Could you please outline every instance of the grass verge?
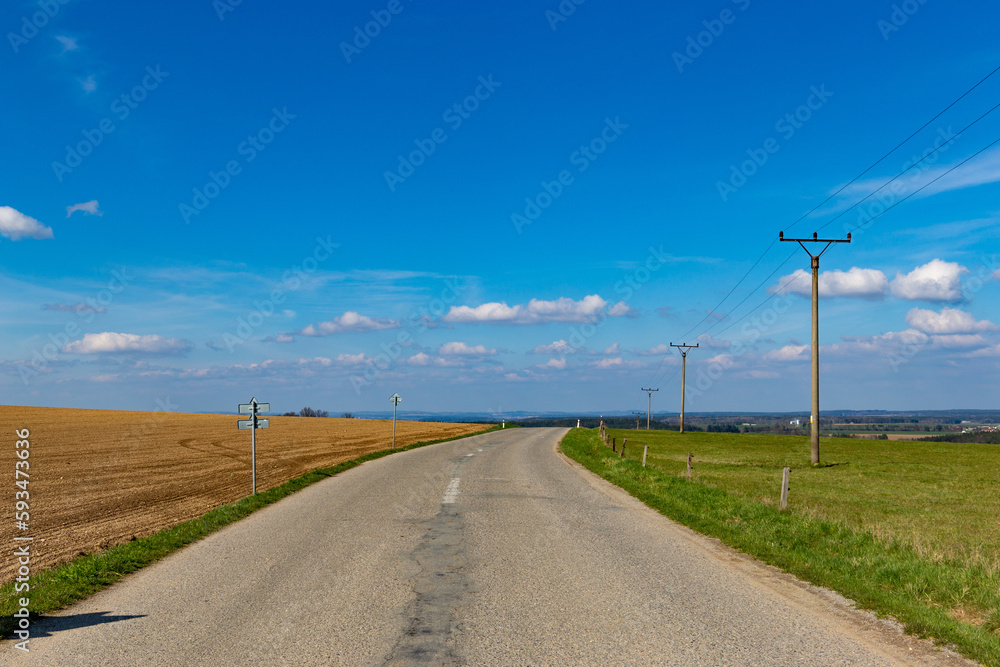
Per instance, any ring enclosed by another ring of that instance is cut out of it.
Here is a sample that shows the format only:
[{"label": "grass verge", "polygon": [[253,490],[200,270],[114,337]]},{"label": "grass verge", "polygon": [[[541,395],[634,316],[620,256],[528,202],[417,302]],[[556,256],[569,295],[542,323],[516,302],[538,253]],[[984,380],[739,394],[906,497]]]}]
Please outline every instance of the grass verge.
[{"label": "grass verge", "polygon": [[[621,458],[602,444],[595,430],[572,429],[559,445],[565,454],[665,515],[701,533],[717,538],[727,545],[814,584],[830,588],[854,600],[859,607],[899,620],[909,633],[953,645],[961,653],[984,664],[1000,666],[1000,590],[996,572],[979,563],[956,560],[929,560],[921,557],[912,546],[902,541],[886,541],[841,522],[821,518],[808,511],[781,511],[767,503],[694,480],[689,481],[675,471],[663,469],[652,463],[644,469],[634,458]],[[977,625],[963,618],[978,619]]]},{"label": "grass verge", "polygon": [[496,426],[477,433],[415,443],[392,450],[381,450],[297,477],[271,489],[212,510],[202,516],[149,536],[77,558],[72,561],[30,577],[30,594],[14,592],[15,581],[0,588],[0,638],[11,638],[16,625],[19,597],[30,597],[30,615],[33,620],[40,615],[64,608],[118,581],[125,576],[161,559],[175,551],[290,495],[312,484],[362,464],[391,454],[492,432],[501,429]]}]

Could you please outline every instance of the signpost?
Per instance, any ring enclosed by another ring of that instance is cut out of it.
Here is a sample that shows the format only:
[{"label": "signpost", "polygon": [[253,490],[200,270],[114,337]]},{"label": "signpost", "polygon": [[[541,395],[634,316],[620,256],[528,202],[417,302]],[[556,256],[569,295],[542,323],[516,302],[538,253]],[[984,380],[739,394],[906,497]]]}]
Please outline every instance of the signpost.
[{"label": "signpost", "polygon": [[258,418],[258,413],[270,411],[269,403],[258,403],[255,398],[251,398],[250,403],[238,405],[239,414],[246,414],[251,415],[251,419],[246,419],[238,420],[238,429],[243,430],[250,429],[252,433],[252,494],[256,495],[256,475],[255,452],[255,433],[257,428],[269,428],[269,420],[266,418]]},{"label": "signpost", "polygon": [[395,441],[396,419],[396,407],[402,400],[398,393],[394,393],[389,399],[393,406],[393,421],[392,444],[392,449],[396,448],[395,447]]}]

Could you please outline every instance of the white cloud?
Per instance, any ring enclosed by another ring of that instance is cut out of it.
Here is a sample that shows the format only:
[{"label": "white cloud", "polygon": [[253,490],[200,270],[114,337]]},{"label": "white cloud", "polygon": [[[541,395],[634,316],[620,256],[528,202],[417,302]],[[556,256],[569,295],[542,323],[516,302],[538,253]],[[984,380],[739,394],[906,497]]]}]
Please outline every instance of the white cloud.
[{"label": "white cloud", "polygon": [[405,361],[407,365],[422,367],[434,366],[439,367],[464,367],[469,361],[469,355],[462,355],[446,357],[438,356],[431,356],[424,352],[420,352],[410,357]]},{"label": "white cloud", "polygon": [[645,350],[636,350],[636,354],[643,356],[663,356],[672,354],[675,350],[668,345],[662,343]]},{"label": "white cloud", "polygon": [[616,317],[637,318],[641,316],[639,312],[624,301],[620,301],[610,308],[608,312],[608,317]]},{"label": "white cloud", "polygon": [[534,348],[531,352],[533,354],[571,354],[579,351],[579,349],[575,348],[566,341],[561,339],[547,345],[540,345]]},{"label": "white cloud", "polygon": [[43,225],[38,221],[8,206],[0,206],[0,235],[15,241],[22,238],[45,239],[53,238],[52,229]]},{"label": "white cloud", "polygon": [[567,368],[567,363],[565,359],[551,359],[544,364],[539,367],[543,368],[559,370],[563,370]]},{"label": "white cloud", "polygon": [[[889,282],[884,273],[878,270],[853,267],[846,272],[837,270],[821,272],[819,276],[819,297],[824,298],[842,297],[847,298],[882,299],[889,290]],[[812,273],[801,269],[780,279],[777,284],[769,288],[769,293],[791,293],[810,298],[812,294]]]},{"label": "white cloud", "polygon": [[431,357],[425,353],[421,352],[417,354],[410,357],[407,361],[408,364],[415,366],[428,366],[431,362]]},{"label": "white cloud", "polygon": [[533,299],[526,305],[509,306],[506,302],[489,302],[476,307],[462,306],[453,306],[441,321],[462,323],[539,324],[547,322],[593,323],[606,316],[605,309],[607,302],[598,295],[589,295],[578,301],[565,297],[552,301]]},{"label": "white cloud", "polygon": [[937,347],[948,348],[962,348],[979,347],[987,345],[988,341],[982,336],[978,334],[950,334],[946,335],[935,335],[931,337],[933,345]]},{"label": "white cloud", "polygon": [[891,332],[873,336],[843,337],[844,342],[830,345],[822,349],[820,354],[825,353],[837,355],[848,355],[857,353],[886,355],[892,353],[898,353],[902,350],[912,350],[920,346],[929,345],[932,341],[931,336],[914,329],[909,329],[899,332]]},{"label": "white cloud", "polygon": [[74,304],[46,304],[42,306],[42,310],[47,310],[63,312],[84,313],[92,313],[99,314],[107,312],[105,308],[84,303],[78,303]]},{"label": "white cloud", "polygon": [[103,216],[103,212],[99,210],[99,204],[97,200],[92,200],[92,201],[76,204],[66,207],[67,215],[68,219],[75,211],[82,211],[89,215]]},{"label": "white cloud", "polygon": [[[341,365],[354,366],[358,366],[374,362],[369,358],[363,352],[356,354],[340,354],[333,360],[323,357],[318,357],[314,360],[325,366],[329,366],[334,361]],[[300,362],[307,361],[300,358]]]},{"label": "white cloud", "polygon": [[370,318],[353,311],[347,311],[341,316],[337,317],[330,321],[311,324],[300,331],[299,335],[314,337],[345,333],[354,333],[399,328],[401,324],[395,320],[380,318]]},{"label": "white cloud", "polygon": [[295,342],[295,338],[291,335],[286,333],[281,333],[274,338],[274,342],[281,343],[290,343]]},{"label": "white cloud", "polygon": [[478,356],[497,355],[497,349],[489,349],[482,345],[471,346],[463,342],[449,342],[440,347],[438,353],[442,355],[451,356]]},{"label": "white cloud", "polygon": [[732,355],[728,354],[719,354],[706,360],[706,363],[717,366],[721,366],[724,368],[734,367],[735,363]]},{"label": "white cloud", "polygon": [[779,349],[770,351],[765,354],[763,358],[767,361],[783,362],[807,360],[811,358],[810,346],[806,345],[787,345]]},{"label": "white cloud", "polygon": [[702,334],[697,337],[697,342],[701,347],[705,347],[711,349],[729,349],[731,346],[731,342],[723,340],[715,340],[711,335],[706,333],[707,334]]},{"label": "white cloud", "polygon": [[63,52],[73,51],[78,49],[77,39],[66,36],[58,35],[54,37],[58,41],[63,45]]},{"label": "white cloud", "polygon": [[192,347],[189,342],[174,338],[166,338],[156,335],[142,335],[108,332],[94,334],[86,334],[82,339],[68,343],[62,349],[62,353],[73,354],[141,353],[146,354],[177,354],[187,352]]},{"label": "white cloud", "polygon": [[960,302],[963,298],[960,282],[960,276],[969,272],[967,268],[957,263],[935,259],[930,262],[915,269],[906,275],[898,274],[891,284],[892,293],[900,298],[908,300],[919,300],[943,302]]},{"label": "white cloud", "polygon": [[748,370],[736,375],[738,377],[742,377],[750,379],[775,379],[781,377],[783,375],[775,371],[755,370]]},{"label": "white cloud", "polygon": [[601,354],[610,356],[619,355],[621,352],[619,343],[616,342],[604,349]]},{"label": "white cloud", "polygon": [[81,85],[82,89],[88,94],[93,92],[97,89],[97,84],[94,76],[90,75],[85,79],[77,79]]},{"label": "white cloud", "polygon": [[[916,196],[921,198],[944,192],[976,186],[1000,181],[1000,149],[993,149],[982,154],[945,175],[951,169],[957,165],[943,165],[930,167],[925,169],[918,167],[882,192],[887,193],[891,190],[893,196],[899,200],[914,193],[923,186],[928,186]],[[865,195],[886,184],[887,178],[874,178],[856,182],[842,192],[843,197],[852,198],[857,195]]]},{"label": "white cloud", "polygon": [[929,334],[975,334],[997,330],[999,327],[988,320],[976,321],[973,315],[959,309],[944,307],[940,313],[931,310],[916,308],[911,309],[906,316],[906,323],[914,329]]},{"label": "white cloud", "polygon": [[644,367],[643,363],[636,361],[625,361],[620,357],[616,357],[614,358],[604,359],[590,363],[589,365],[595,368],[604,370],[613,369],[631,369]]},{"label": "white cloud", "polygon": [[1000,357],[1000,344],[996,344],[994,345],[977,350],[965,356],[974,357]]}]

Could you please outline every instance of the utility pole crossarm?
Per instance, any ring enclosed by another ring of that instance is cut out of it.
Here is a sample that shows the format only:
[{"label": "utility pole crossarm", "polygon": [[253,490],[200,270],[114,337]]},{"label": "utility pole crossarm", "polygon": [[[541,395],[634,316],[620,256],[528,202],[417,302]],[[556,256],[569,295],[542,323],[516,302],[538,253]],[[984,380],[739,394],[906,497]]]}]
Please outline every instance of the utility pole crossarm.
[{"label": "utility pole crossarm", "polygon": [[[784,242],[796,242],[813,258],[818,261],[819,257],[826,252],[833,243],[852,243],[852,238],[851,232],[847,234],[846,239],[822,239],[818,238],[818,233],[814,233],[812,238],[785,238],[783,231],[779,233],[779,241]],[[822,251],[817,255],[813,255],[804,244],[807,243],[825,243],[826,245]]]},{"label": "utility pole crossarm", "polygon": [[[818,311],[819,289],[819,265],[820,257],[835,243],[851,243],[852,239],[851,233],[846,234],[846,239],[820,239],[815,231],[812,238],[799,239],[785,238],[782,230],[779,234],[779,242],[797,242],[809,255],[811,259],[812,281],[812,338],[811,342],[812,380],[811,439],[811,461],[814,466],[819,464],[819,332]],[[806,243],[826,243],[822,251],[815,255],[806,247]]]}]

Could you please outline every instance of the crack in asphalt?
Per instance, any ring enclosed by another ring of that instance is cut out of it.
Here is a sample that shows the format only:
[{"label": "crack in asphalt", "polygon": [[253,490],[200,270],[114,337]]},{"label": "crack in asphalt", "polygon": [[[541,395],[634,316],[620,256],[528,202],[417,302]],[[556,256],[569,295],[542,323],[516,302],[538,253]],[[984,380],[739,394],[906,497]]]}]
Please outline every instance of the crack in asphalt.
[{"label": "crack in asphalt", "polygon": [[[390,654],[387,665],[433,664],[450,666],[463,664],[455,650],[455,640],[464,628],[458,614],[458,609],[470,590],[470,582],[465,573],[465,523],[460,503],[443,503],[438,514],[424,522],[425,528],[424,537],[411,554],[420,569],[412,582],[416,597],[405,610],[410,625]],[[457,465],[452,478],[457,478],[467,458]]]}]

